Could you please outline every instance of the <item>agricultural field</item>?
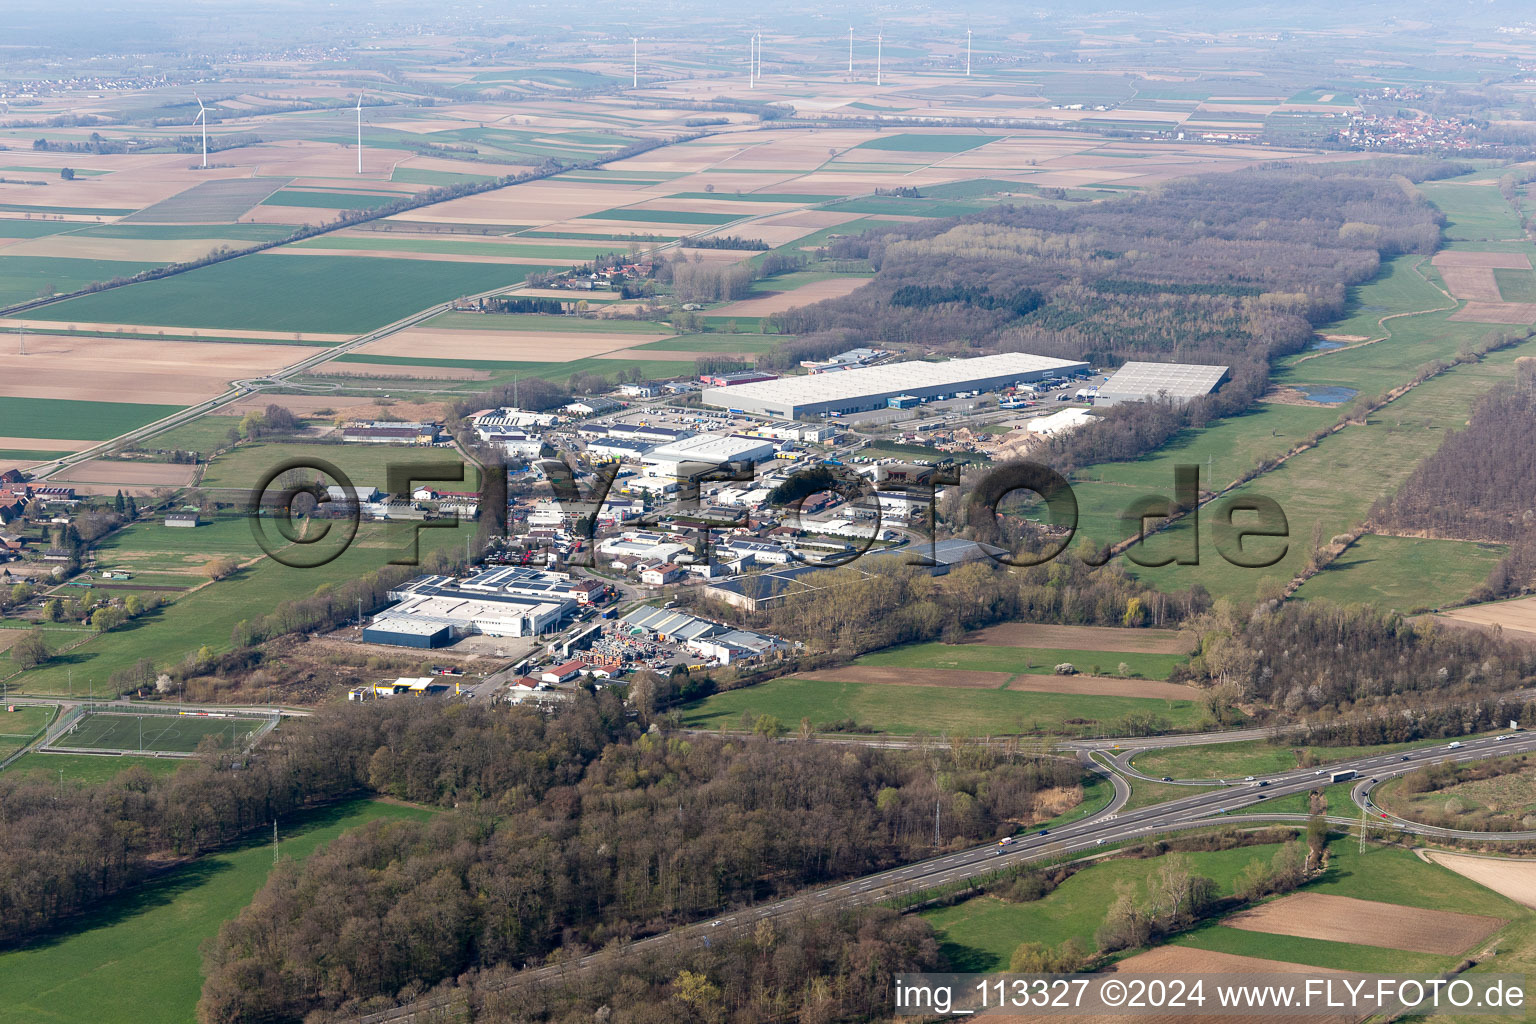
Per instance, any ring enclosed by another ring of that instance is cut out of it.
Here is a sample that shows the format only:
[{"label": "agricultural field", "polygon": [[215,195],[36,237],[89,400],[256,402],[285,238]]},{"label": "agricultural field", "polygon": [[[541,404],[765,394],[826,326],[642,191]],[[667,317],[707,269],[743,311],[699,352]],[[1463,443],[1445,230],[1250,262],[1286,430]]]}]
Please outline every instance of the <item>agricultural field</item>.
[{"label": "agricultural field", "polygon": [[94,441],[105,440],[179,411],[180,405],[135,404],[104,401],[66,400],[0,396],[0,436],[11,438],[55,438],[70,441]]},{"label": "agricultural field", "polygon": [[[192,328],[361,334],[453,297],[517,285],[530,273],[548,267],[330,255],[261,253],[191,271],[177,276],[77,298],[29,312],[31,319],[59,323],[108,323]],[[272,295],[284,295],[282,303],[271,302]]]},{"label": "agricultural field", "polygon": [[[1515,903],[1434,864],[1425,863],[1404,849],[1371,845],[1361,854],[1352,839],[1342,836],[1329,843],[1328,866],[1321,877],[1292,896],[1259,906],[1286,931],[1331,929],[1345,940],[1258,932],[1213,921],[1173,939],[1173,946],[1296,964],[1392,974],[1445,971],[1457,961],[1460,952],[1432,953],[1370,945],[1402,932],[1404,941],[1450,948],[1445,929],[1425,929],[1432,915],[1447,915],[1469,947],[1511,921],[1511,931],[1526,928],[1532,916]],[[957,970],[982,971],[1004,969],[1013,950],[1024,940],[1056,946],[1075,936],[1093,949],[1093,934],[1114,899],[1116,883],[1127,882],[1142,889],[1161,864],[1159,858],[1104,861],[1082,869],[1040,900],[1015,904],[994,896],[975,897],[951,907],[922,912],[939,933],[942,948]],[[1250,860],[1271,858],[1278,846],[1251,846],[1216,852],[1187,852],[1193,871],[1214,879],[1220,893],[1230,894],[1239,873]],[[1369,905],[1370,915],[1310,920],[1289,910],[1267,910],[1295,898],[1336,903],[1341,898]],[[1379,926],[1396,918],[1423,922],[1408,928]]]},{"label": "agricultural field", "polygon": [[[939,934],[941,948],[955,970],[980,972],[1006,969],[1013,950],[1025,940],[1055,946],[1076,937],[1093,949],[1093,932],[1102,922],[1115,897],[1115,884],[1125,882],[1143,888],[1160,866],[1156,859],[1110,859],[1079,871],[1042,899],[1016,904],[994,896],[975,897],[950,907],[920,913]],[[1279,846],[1269,845],[1188,854],[1193,870],[1215,880],[1221,893],[1229,895],[1245,864],[1256,858],[1270,859]]]},{"label": "agricultural field", "polygon": [[1037,734],[1116,735],[1127,716],[1156,716],[1166,720],[1172,729],[1193,729],[1207,719],[1198,701],[1030,692],[984,688],[964,688],[964,700],[957,700],[956,688],[929,685],[893,686],[883,684],[783,678],[711,696],[684,708],[683,719],[688,726],[701,728],[738,727],[744,717],[772,716],[791,729],[805,718],[815,726],[846,721],[896,735],[936,734],[989,735]]},{"label": "agricultural field", "polygon": [[165,264],[154,262],[82,259],[63,257],[22,256],[0,254],[0,308],[53,294],[69,293],[95,283],[133,275],[143,270],[156,268]]},{"label": "agricultural field", "polygon": [[479,481],[476,467],[465,464],[456,452],[423,447],[370,444],[310,444],[264,441],[243,444],[208,462],[201,484],[206,488],[221,488],[248,491],[276,467],[298,461],[321,460],[337,467],[357,486],[370,485],[386,491],[389,468],[447,463],[464,466],[463,480],[422,480],[414,482],[433,484],[455,491],[478,491]]},{"label": "agricultural field", "polygon": [[[250,902],[270,873],[274,858],[270,835],[257,835],[246,844],[204,857],[152,879],[36,944],[0,954],[0,1022],[19,1024],[70,1024],[87,1019],[109,1024],[185,1024],[195,1018],[195,1007],[203,984],[199,946]],[[425,820],[430,811],[371,800],[329,806],[281,824],[279,853],[298,862],[345,831],[376,820]]]}]

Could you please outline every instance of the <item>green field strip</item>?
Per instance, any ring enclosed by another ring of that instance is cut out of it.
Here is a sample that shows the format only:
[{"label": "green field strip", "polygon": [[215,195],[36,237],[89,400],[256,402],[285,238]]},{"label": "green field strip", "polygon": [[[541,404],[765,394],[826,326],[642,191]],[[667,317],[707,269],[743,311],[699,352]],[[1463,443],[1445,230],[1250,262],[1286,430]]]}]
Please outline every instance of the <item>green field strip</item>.
[{"label": "green field strip", "polygon": [[0,397],[0,436],[21,437],[43,437],[85,441],[106,440],[179,411],[183,406],[32,398]]}]

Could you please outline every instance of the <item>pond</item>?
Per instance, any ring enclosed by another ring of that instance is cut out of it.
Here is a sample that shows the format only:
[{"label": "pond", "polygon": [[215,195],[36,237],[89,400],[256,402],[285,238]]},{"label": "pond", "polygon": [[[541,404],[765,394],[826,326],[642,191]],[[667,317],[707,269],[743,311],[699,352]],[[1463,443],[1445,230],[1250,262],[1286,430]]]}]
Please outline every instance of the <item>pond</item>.
[{"label": "pond", "polygon": [[1340,386],[1299,385],[1295,386],[1308,400],[1324,404],[1340,404],[1353,398],[1359,393],[1357,389]]}]

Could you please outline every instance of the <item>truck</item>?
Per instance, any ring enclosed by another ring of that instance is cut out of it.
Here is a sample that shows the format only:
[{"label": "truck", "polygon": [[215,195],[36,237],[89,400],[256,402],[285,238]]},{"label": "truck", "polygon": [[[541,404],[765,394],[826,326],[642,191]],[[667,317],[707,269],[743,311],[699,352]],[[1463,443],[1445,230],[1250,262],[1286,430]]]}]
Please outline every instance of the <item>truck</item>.
[{"label": "truck", "polygon": [[1357,774],[1356,770],[1348,769],[1331,772],[1330,781],[1336,783],[1355,778]]}]

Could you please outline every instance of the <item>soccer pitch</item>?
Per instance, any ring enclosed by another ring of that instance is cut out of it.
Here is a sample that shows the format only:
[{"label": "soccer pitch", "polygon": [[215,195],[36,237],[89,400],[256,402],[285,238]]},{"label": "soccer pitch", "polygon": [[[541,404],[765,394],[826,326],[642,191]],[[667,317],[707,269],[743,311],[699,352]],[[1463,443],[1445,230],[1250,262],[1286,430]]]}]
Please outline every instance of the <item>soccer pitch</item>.
[{"label": "soccer pitch", "polygon": [[186,715],[89,712],[49,745],[54,748],[119,750],[133,752],[192,753],[206,735],[219,738],[226,747],[240,747],[264,724],[264,720],[246,717],[210,717]]}]

